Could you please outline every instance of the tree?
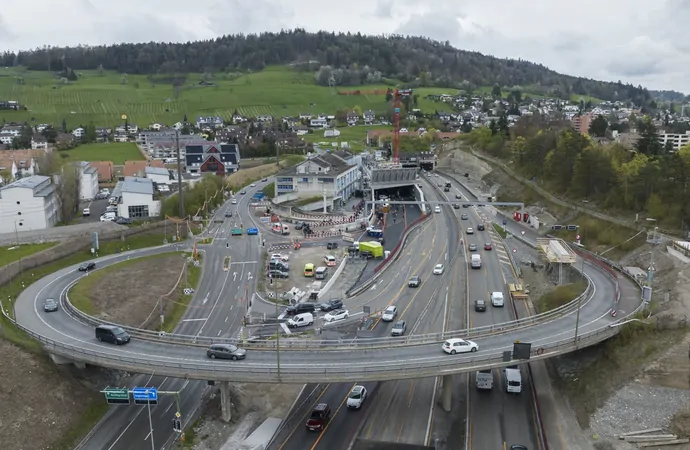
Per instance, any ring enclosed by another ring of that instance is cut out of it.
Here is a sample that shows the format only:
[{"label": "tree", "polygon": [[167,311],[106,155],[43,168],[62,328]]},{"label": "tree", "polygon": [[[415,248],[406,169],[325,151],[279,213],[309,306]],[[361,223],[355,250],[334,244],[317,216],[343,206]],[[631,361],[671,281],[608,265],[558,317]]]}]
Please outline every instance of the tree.
[{"label": "tree", "polygon": [[502,94],[501,89],[501,87],[497,84],[495,84],[492,89],[492,96],[498,98],[500,98]]},{"label": "tree", "polygon": [[95,123],[91,122],[85,127],[84,139],[83,137],[84,142],[96,142],[98,136],[97,135]]},{"label": "tree", "polygon": [[80,169],[76,166],[72,164],[65,164],[57,177],[56,190],[55,192],[61,221],[64,223],[68,223],[76,217],[79,209],[80,187]]},{"label": "tree", "polygon": [[597,115],[591,122],[588,130],[590,135],[598,137],[605,137],[608,129],[608,122],[603,115]]},{"label": "tree", "polygon": [[63,117],[62,122],[62,132],[65,133],[67,132],[67,124],[65,119]]},{"label": "tree", "polygon": [[637,151],[646,155],[651,156],[659,155],[663,153],[663,147],[659,140],[659,136],[656,127],[648,116],[644,120],[638,121],[638,130],[640,137],[635,145]]},{"label": "tree", "polygon": [[491,130],[491,136],[496,135],[499,130],[496,122],[495,119],[491,119],[489,127],[490,132]]}]

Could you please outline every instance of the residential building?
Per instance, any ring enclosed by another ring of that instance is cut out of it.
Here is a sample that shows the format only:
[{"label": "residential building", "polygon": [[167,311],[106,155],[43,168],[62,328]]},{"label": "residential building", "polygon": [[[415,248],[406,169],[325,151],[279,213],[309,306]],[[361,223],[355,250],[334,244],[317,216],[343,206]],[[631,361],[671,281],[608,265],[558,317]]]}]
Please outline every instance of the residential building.
[{"label": "residential building", "polygon": [[11,145],[14,139],[15,138],[20,136],[22,129],[21,125],[5,125],[0,131],[0,143],[8,145]]},{"label": "residential building", "polygon": [[116,198],[118,202],[117,207],[119,216],[129,218],[139,218],[156,217],[160,215],[161,205],[161,201],[154,199],[154,192],[153,181],[147,178],[129,177],[125,177],[124,181],[119,181],[116,185],[111,195]]},{"label": "residential building", "polygon": [[42,150],[0,150],[0,183],[5,184],[9,183],[17,179],[35,175],[38,170],[37,159],[46,153]]},{"label": "residential building", "polygon": [[348,126],[354,126],[358,124],[359,120],[359,115],[357,112],[353,111],[347,114],[346,119]]},{"label": "residential building", "polygon": [[17,101],[11,101],[13,100],[8,101],[4,100],[0,100],[0,109],[6,110],[8,109],[15,110],[19,110],[20,108],[20,103]]},{"label": "residential building", "polygon": [[142,149],[152,157],[158,159],[176,158],[177,142],[179,141],[181,152],[181,157],[184,158],[184,149],[186,145],[202,143],[206,141],[203,137],[197,134],[185,135],[180,134],[173,130],[165,130],[163,131],[143,131],[137,135],[137,143],[141,145]]},{"label": "residential building", "polygon": [[659,140],[664,148],[670,142],[673,150],[676,151],[685,145],[690,144],[690,131],[687,131],[683,134],[677,134],[667,133],[664,131],[659,131]]},{"label": "residential building", "polygon": [[72,135],[76,138],[78,139],[82,138],[85,134],[85,129],[81,127],[78,127],[72,131]]},{"label": "residential building", "polygon": [[234,116],[233,114],[232,120],[233,124],[238,124],[243,123],[248,121],[248,118],[245,117],[241,115],[235,114]]},{"label": "residential building", "polygon": [[75,144],[75,138],[73,134],[67,133],[58,132],[56,139],[56,146],[60,149],[68,148],[72,148]]},{"label": "residential building", "polygon": [[273,121],[273,117],[270,115],[260,115],[256,117],[256,120],[261,123],[268,123]]},{"label": "residential building", "polygon": [[341,206],[353,195],[355,190],[358,189],[361,173],[356,165],[350,165],[341,157],[334,154],[320,154],[309,159],[276,175],[275,192],[274,201],[278,203],[313,197],[322,197],[325,191],[328,201],[335,206]]},{"label": "residential building", "polygon": [[220,144],[216,142],[208,142],[204,145],[190,145],[186,146],[185,166],[188,173],[214,173],[222,176],[236,172],[239,168],[240,156],[238,144]]},{"label": "residential building", "polygon": [[48,148],[48,143],[46,138],[40,135],[36,134],[32,136],[31,143],[31,148],[34,150],[47,150]]},{"label": "residential building", "polygon": [[574,115],[571,120],[574,129],[578,132],[584,135],[589,135],[589,129],[592,119],[592,115],[588,114],[582,115]]},{"label": "residential building", "polygon": [[145,172],[146,178],[151,179],[154,183],[159,184],[170,184],[172,183],[170,170],[166,169],[167,168],[151,167],[150,166],[145,168]]},{"label": "residential building", "polygon": [[98,178],[99,182],[111,182],[114,178],[114,166],[112,161],[93,161],[89,163],[92,167],[96,168],[98,174]]},{"label": "residential building", "polygon": [[18,231],[43,230],[57,225],[59,221],[59,211],[55,185],[50,177],[35,175],[20,179],[0,188],[0,233],[9,233]]},{"label": "residential building", "polygon": [[128,124],[124,124],[118,125],[115,129],[115,133],[132,135],[136,135],[139,131],[139,128],[137,124],[133,124],[127,123]]},{"label": "residential building", "polygon": [[165,166],[163,161],[159,160],[155,160],[145,161],[138,160],[136,161],[125,161],[123,169],[123,175],[126,177],[135,177],[144,178],[146,173],[146,167],[155,167],[164,168]]},{"label": "residential building", "polygon": [[206,117],[198,116],[196,122],[196,127],[200,129],[208,128],[211,129],[217,129],[223,127],[223,121],[222,117],[218,116],[210,116]]},{"label": "residential building", "polygon": [[149,130],[160,131],[164,129],[165,129],[165,125],[158,123],[154,123],[149,126]]},{"label": "residential building", "polygon": [[313,119],[310,119],[309,124],[310,127],[319,128],[325,128],[328,124],[328,120],[325,118],[321,117]]},{"label": "residential building", "polygon": [[368,110],[363,113],[363,118],[365,126],[366,125],[371,125],[375,122],[376,116],[374,111],[372,110]]},{"label": "residential building", "polygon": [[81,200],[89,200],[94,199],[99,190],[98,181],[98,171],[96,167],[92,167],[90,163],[85,161],[80,161],[72,164],[79,172],[80,185],[79,194]]}]

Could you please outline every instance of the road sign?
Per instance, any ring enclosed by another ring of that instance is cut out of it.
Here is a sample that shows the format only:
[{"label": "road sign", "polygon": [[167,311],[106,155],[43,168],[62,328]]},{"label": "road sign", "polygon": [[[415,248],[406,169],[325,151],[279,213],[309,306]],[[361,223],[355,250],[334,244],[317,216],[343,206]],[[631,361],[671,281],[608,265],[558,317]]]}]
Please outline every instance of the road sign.
[{"label": "road sign", "polygon": [[578,240],[578,242],[581,238],[581,237],[578,233],[576,236],[576,240]]},{"label": "road sign", "polygon": [[179,411],[175,413],[175,417],[178,418],[182,417],[181,416],[181,414]]},{"label": "road sign", "polygon": [[132,391],[133,396],[136,404],[143,405],[150,404],[154,404],[154,405],[158,403],[158,395],[157,388],[153,387],[135,387]]},{"label": "road sign", "polygon": [[106,400],[108,404],[131,404],[129,392],[127,388],[107,388],[102,392],[104,392]]},{"label": "road sign", "polygon": [[567,230],[571,231],[575,231],[580,227],[577,225],[567,225]]},{"label": "road sign", "polygon": [[525,235],[526,231],[522,230],[521,233],[523,236]]},{"label": "road sign", "polygon": [[517,251],[516,247],[515,249],[514,247],[512,250],[513,253],[516,253]]}]

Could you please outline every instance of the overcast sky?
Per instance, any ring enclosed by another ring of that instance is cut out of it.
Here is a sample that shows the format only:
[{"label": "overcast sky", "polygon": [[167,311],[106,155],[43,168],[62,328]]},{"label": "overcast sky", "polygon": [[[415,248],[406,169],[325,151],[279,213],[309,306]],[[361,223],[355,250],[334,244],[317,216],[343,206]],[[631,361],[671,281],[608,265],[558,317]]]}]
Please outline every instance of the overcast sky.
[{"label": "overcast sky", "polygon": [[501,57],[520,58],[543,64],[559,72],[598,79],[629,82],[655,89],[671,89],[690,93],[690,78],[684,73],[690,69],[690,43],[686,38],[685,28],[690,21],[690,0],[580,0],[574,3],[561,0],[531,0],[524,2],[509,0],[350,0],[339,2],[316,0],[214,0],[200,3],[178,0],[31,0],[27,1],[6,1],[0,12],[0,50],[28,49],[46,45],[56,46],[151,41],[183,41],[210,38],[225,34],[254,33],[299,27],[309,30],[349,31],[370,34],[394,33],[422,35],[443,41],[447,40],[460,49],[472,50]]}]

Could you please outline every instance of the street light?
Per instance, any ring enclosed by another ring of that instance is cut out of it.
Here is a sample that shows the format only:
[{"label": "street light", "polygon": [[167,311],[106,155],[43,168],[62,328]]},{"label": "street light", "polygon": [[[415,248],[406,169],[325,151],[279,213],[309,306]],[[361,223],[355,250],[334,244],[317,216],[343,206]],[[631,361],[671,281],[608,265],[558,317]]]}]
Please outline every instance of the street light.
[{"label": "street light", "polygon": [[657,243],[657,237],[658,225],[656,227],[657,219],[653,218],[646,218],[647,221],[654,222],[655,224],[652,236],[652,245],[653,245],[650,258],[650,265],[647,272],[647,283],[649,287],[652,287],[654,275],[655,268],[654,267],[654,247]]},{"label": "street light", "polygon": [[273,282],[273,278],[272,274],[269,274],[269,284],[273,287],[275,308],[276,312],[276,317],[275,321],[276,325],[276,344],[277,342],[276,348],[277,366],[278,376],[279,382],[280,380],[280,326],[278,318],[279,316],[279,311],[278,302],[277,291],[276,287]]},{"label": "street light", "polygon": [[[577,349],[578,342],[579,326],[580,315],[581,303],[584,295],[580,295],[578,298],[577,310],[576,315],[575,334],[574,339],[574,343]],[[581,262],[581,273],[583,280],[587,279],[584,273],[584,268],[585,258],[580,254]]]}]

